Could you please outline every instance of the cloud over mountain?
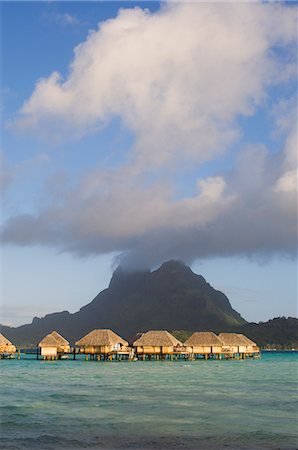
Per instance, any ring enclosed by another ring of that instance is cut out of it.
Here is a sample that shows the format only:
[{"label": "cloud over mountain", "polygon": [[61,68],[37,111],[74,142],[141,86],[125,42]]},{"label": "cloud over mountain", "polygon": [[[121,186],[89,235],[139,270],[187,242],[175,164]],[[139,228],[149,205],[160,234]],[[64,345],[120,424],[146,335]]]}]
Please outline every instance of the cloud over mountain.
[{"label": "cloud over mountain", "polygon": [[62,140],[72,136],[81,137],[108,124],[114,118],[120,118],[124,126],[133,133],[134,139],[127,162],[116,169],[99,167],[82,177],[72,189],[61,190],[59,201],[48,199],[35,215],[18,215],[9,219],[3,229],[3,241],[21,244],[40,243],[84,255],[114,251],[121,252],[127,265],[153,265],[163,260],[177,257],[189,262],[197,258],[212,255],[294,253],[297,239],[296,220],[297,159],[296,107],[278,113],[277,127],[285,134],[285,143],[279,154],[274,154],[262,144],[246,145],[240,153],[233,169],[205,177],[199,177],[191,194],[178,195],[174,178],[182,174],[187,175],[187,170],[228,152],[231,144],[239,139],[242,132],[237,120],[241,116],[251,116],[266,97],[271,86],[290,80],[295,70],[294,58],[282,58],[280,49],[288,47],[289,56],[296,37],[295,16],[292,8],[276,4],[240,4],[170,3],[154,14],[137,8],[121,10],[116,18],[99,24],[99,30],[90,32],[85,41],[76,48],[69,72],[65,79],[57,72],[38,81],[33,92],[10,125],[13,129],[33,131],[47,138],[53,135]]}]

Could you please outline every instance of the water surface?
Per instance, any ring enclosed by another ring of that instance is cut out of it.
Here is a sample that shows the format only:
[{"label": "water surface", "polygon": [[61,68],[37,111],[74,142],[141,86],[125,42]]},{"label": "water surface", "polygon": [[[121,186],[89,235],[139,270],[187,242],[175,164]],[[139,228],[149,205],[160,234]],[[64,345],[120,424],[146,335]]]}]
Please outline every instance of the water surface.
[{"label": "water surface", "polygon": [[0,360],[1,382],[1,448],[6,449],[163,449],[202,449],[207,450],[230,449],[297,449],[297,368],[298,354],[294,352],[264,353],[260,359],[227,361],[172,361],[103,362],[78,360],[60,361],[14,360]]}]

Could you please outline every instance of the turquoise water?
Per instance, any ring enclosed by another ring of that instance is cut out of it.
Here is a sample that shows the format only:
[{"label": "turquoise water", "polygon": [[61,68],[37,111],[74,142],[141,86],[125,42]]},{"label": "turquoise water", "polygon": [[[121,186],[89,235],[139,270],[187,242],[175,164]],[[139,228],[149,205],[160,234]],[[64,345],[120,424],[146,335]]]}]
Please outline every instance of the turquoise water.
[{"label": "turquoise water", "polygon": [[169,361],[105,362],[85,361],[0,360],[1,382],[1,449],[8,449],[175,449],[216,449],[297,449],[297,368],[298,354],[294,352],[284,353],[264,353],[261,359],[254,360],[173,362]]}]

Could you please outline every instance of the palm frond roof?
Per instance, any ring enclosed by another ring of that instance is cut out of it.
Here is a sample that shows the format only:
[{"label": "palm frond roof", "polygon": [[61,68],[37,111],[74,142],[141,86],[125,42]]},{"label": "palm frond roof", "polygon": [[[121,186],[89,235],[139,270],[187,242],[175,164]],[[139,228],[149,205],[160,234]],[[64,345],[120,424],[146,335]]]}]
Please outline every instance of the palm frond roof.
[{"label": "palm frond roof", "polygon": [[222,346],[222,342],[216,334],[212,332],[194,332],[186,341],[183,345],[190,346]]},{"label": "palm frond roof", "polygon": [[110,329],[95,329],[86,335],[76,342],[76,346],[113,346],[117,344],[121,344],[127,346],[129,342],[126,341]]},{"label": "palm frond roof", "polygon": [[182,345],[182,343],[167,331],[165,330],[150,330],[145,333],[138,339],[132,344],[135,346],[165,346],[163,347],[169,346],[169,347],[173,346]]}]

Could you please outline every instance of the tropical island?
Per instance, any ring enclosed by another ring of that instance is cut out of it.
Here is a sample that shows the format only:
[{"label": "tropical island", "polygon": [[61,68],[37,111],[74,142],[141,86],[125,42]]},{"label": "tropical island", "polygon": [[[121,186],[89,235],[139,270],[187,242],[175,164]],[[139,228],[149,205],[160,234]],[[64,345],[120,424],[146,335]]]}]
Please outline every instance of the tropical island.
[{"label": "tropical island", "polygon": [[252,323],[245,320],[240,313],[234,310],[225,294],[215,289],[200,275],[195,274],[190,267],[180,261],[170,260],[161,265],[157,270],[129,272],[125,270],[120,266],[115,270],[108,288],[102,291],[89,303],[73,314],[66,311],[49,314],[42,318],[35,317],[31,323],[18,327],[0,326],[0,331],[17,346],[34,348],[43,337],[54,330],[67,337],[72,345],[84,335],[95,329],[112,329],[129,341],[138,333],[143,333],[149,330],[169,330],[174,337],[180,341],[185,342],[195,331],[219,333],[234,333],[243,334],[264,349],[298,349],[298,318],[277,317],[267,322]]}]

